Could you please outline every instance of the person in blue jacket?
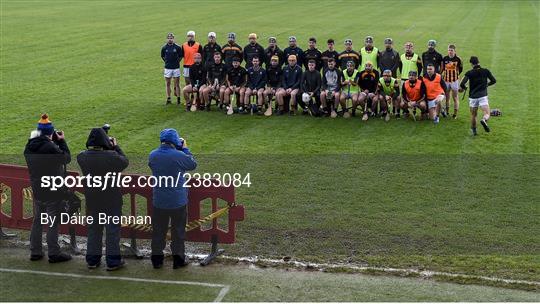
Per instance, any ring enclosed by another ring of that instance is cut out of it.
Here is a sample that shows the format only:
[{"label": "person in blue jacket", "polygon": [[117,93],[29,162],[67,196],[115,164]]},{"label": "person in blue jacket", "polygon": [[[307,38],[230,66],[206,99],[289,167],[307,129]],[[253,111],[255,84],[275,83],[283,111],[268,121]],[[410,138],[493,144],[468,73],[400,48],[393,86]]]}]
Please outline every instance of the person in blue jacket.
[{"label": "person in blue jacket", "polygon": [[[188,194],[187,189],[183,187],[184,181],[184,172],[196,169],[197,163],[187,146],[184,140],[180,138],[178,132],[174,129],[163,129],[160,134],[161,145],[150,153],[148,166],[152,169],[152,174],[159,181],[161,176],[161,184],[156,185],[153,189],[152,237],[151,248],[152,252],[151,259],[154,269],[162,268],[164,259],[163,250],[166,244],[166,237],[170,219],[171,225],[171,242],[170,246],[173,257],[173,270],[188,265],[188,260],[185,255],[185,226],[186,226]],[[169,180],[168,185],[164,180]],[[170,182],[171,176],[174,182]]]}]

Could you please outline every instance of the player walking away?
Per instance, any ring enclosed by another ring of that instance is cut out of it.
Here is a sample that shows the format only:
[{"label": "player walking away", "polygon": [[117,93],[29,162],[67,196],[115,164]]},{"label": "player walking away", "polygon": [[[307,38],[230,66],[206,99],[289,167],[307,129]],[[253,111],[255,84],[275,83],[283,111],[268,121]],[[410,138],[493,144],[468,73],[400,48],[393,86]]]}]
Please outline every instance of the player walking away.
[{"label": "player walking away", "polygon": [[267,87],[264,92],[265,99],[268,104],[268,107],[265,113],[265,116],[272,116],[272,107],[271,102],[281,84],[282,80],[282,76],[283,72],[280,64],[279,63],[279,57],[275,54],[270,61],[270,65],[267,70]]},{"label": "player walking away", "polygon": [[334,59],[335,66],[338,60],[339,54],[335,49],[335,43],[334,39],[328,39],[327,41],[327,45],[328,49],[322,53],[321,58],[321,59],[323,63],[323,69],[328,67],[328,62],[330,58]]},{"label": "player walking away", "polygon": [[198,53],[202,55],[202,47],[199,43],[195,41],[195,31],[187,31],[187,41],[182,44],[182,48],[184,60],[183,69],[183,75],[185,79],[186,84],[189,84],[189,70],[190,66],[194,63],[194,53]]},{"label": "player walking away", "polygon": [[[247,87],[245,93],[244,101],[245,111],[251,110],[252,114],[255,112],[260,115],[262,112],[262,108],[264,104],[264,92],[267,80],[266,72],[261,66],[259,57],[253,57],[252,62],[252,66],[247,69]],[[256,96],[257,100],[257,104],[256,108],[251,106],[250,100],[251,96]]]},{"label": "player walking away", "polygon": [[434,40],[429,40],[428,43],[428,50],[422,54],[423,72],[424,76],[427,72],[427,65],[429,64],[433,64],[435,68],[435,72],[440,74],[443,69],[443,57],[440,53],[436,51],[436,41]]},{"label": "player walking away", "polygon": [[260,58],[264,58],[264,49],[261,45],[257,43],[257,35],[254,33],[248,34],[249,44],[245,46],[243,51],[244,57],[245,62],[246,60],[246,69],[247,69],[252,66],[253,58],[255,57]]},{"label": "player walking away", "polygon": [[487,123],[490,117],[490,109],[488,99],[487,87],[496,84],[496,79],[489,70],[480,66],[478,57],[472,56],[469,61],[472,65],[474,67],[466,73],[460,85],[460,91],[467,90],[466,84],[470,79],[469,103],[471,114],[471,130],[473,135],[477,135],[476,124],[477,126],[476,120],[479,106],[483,112],[483,117],[480,122],[486,132],[490,132],[490,128]]},{"label": "player walking away", "polygon": [[392,38],[387,38],[384,40],[385,46],[385,50],[380,53],[379,62],[379,67],[381,71],[390,70],[393,78],[397,78],[397,71],[400,65],[400,56],[398,52],[393,48],[393,42]]},{"label": "player walking away", "polygon": [[365,39],[365,45],[361,50],[360,52],[361,56],[361,68],[359,69],[365,69],[367,62],[371,62],[372,64],[372,69],[374,70],[378,69],[378,64],[380,55],[379,52],[378,48],[374,47],[373,44],[373,37],[368,35]]},{"label": "player walking away", "polygon": [[302,71],[301,67],[297,63],[297,56],[291,54],[288,58],[288,64],[283,70],[282,83],[276,94],[276,98],[278,102],[279,112],[278,110],[278,115],[282,115],[284,110],[284,98],[290,95],[290,115],[296,115],[296,98],[300,87],[300,83],[302,75]]},{"label": "player walking away", "polygon": [[290,36],[289,39],[289,45],[288,47],[284,49],[284,58],[288,59],[290,55],[295,55],[296,57],[297,64],[301,67],[304,59],[304,53],[302,49],[297,46],[297,41],[295,36]]},{"label": "player walking away", "polygon": [[264,50],[265,55],[265,59],[264,64],[265,62],[265,68],[267,69],[269,68],[271,64],[271,60],[273,56],[277,56],[278,58],[278,62],[279,66],[282,66],[284,62],[284,54],[282,50],[277,46],[277,41],[275,37],[270,37],[268,40],[268,47]]},{"label": "player walking away", "polygon": [[308,48],[304,53],[304,60],[303,60],[305,68],[307,71],[309,68],[309,61],[311,60],[315,61],[316,66],[315,67],[315,68],[319,73],[322,67],[322,54],[316,47],[316,42],[317,42],[315,37],[311,37],[308,42],[309,46]]},{"label": "player walking away", "polygon": [[207,67],[214,62],[213,57],[216,52],[220,52],[222,51],[221,46],[216,43],[216,33],[214,32],[209,32],[208,35],[208,42],[203,48],[203,64]]},{"label": "player walking away", "polygon": [[349,61],[353,61],[355,70],[356,68],[357,70],[359,66],[361,61],[361,55],[357,52],[353,50],[353,43],[351,39],[345,39],[344,44],[345,46],[345,50],[339,54],[338,59],[338,64],[342,70],[343,70],[347,69],[347,65]]},{"label": "player walking away", "polygon": [[449,111],[450,97],[452,97],[454,104],[454,112],[452,116],[455,120],[457,117],[459,106],[459,99],[458,95],[459,85],[459,76],[463,70],[463,66],[462,61],[460,57],[456,55],[456,47],[453,43],[448,46],[448,55],[443,58],[443,77],[447,87],[446,90],[446,97],[445,110],[441,112],[444,117],[448,114],[449,116]]},{"label": "player walking away", "polygon": [[395,118],[399,117],[399,111],[397,110],[400,106],[400,93],[399,84],[396,78],[392,77],[392,71],[388,69],[383,71],[382,77],[379,80],[377,93],[379,98],[379,103],[385,103],[388,110],[385,116],[385,120],[388,121],[390,118],[388,106],[392,104],[393,114],[397,117]]},{"label": "player walking away", "polygon": [[427,73],[423,79],[426,89],[426,96],[430,118],[435,124],[439,123],[439,116],[438,114],[443,100],[445,100],[445,94],[446,84],[442,78],[440,74],[435,72],[435,66],[429,62],[426,69]]},{"label": "player walking away", "polygon": [[[186,99],[186,111],[195,111],[204,107],[204,105],[201,101],[199,94],[200,90],[206,82],[207,70],[202,63],[202,56],[198,53],[194,53],[194,63],[189,69],[189,81],[187,85],[183,88],[184,96],[185,101]],[[195,97],[191,96],[194,94],[198,95]]]},{"label": "player walking away", "polygon": [[418,74],[423,68],[421,59],[419,55],[414,53],[414,46],[412,42],[405,42],[405,53],[401,55],[399,65],[401,74],[400,76],[403,83],[408,80],[410,71],[414,71]]},{"label": "player walking away", "polygon": [[340,99],[340,85],[342,81],[342,74],[340,70],[336,68],[336,60],[333,58],[329,58],[327,62],[327,67],[323,69],[320,99],[322,104],[322,111],[324,115],[330,113],[330,116],[333,118],[337,117],[336,109],[337,109]]},{"label": "player walking away", "polygon": [[224,103],[227,107],[227,114],[229,115],[233,114],[233,106],[235,105],[230,104],[230,98],[232,94],[238,94],[239,98],[236,105],[239,109],[241,106],[241,104],[244,99],[246,80],[247,82],[247,72],[245,68],[240,66],[240,58],[234,58],[232,63],[232,67],[227,71],[226,76],[226,81],[227,87],[225,91],[224,99]]},{"label": "player walking away", "polygon": [[166,104],[171,104],[171,78],[175,79],[174,80],[174,93],[177,98],[177,104],[180,104],[180,88],[179,84],[180,70],[180,61],[183,55],[182,48],[174,42],[174,33],[167,33],[167,43],[162,47],[161,52],[161,57],[164,62],[164,76],[166,83]]},{"label": "player walking away", "polygon": [[420,109],[422,113],[422,117],[424,117],[427,110],[427,106],[425,100],[426,91],[426,87],[422,80],[423,79],[418,79],[418,75],[416,71],[410,71],[408,80],[403,82],[401,91],[402,93],[401,108],[403,109],[405,118],[410,114],[409,109],[412,109],[413,118],[416,120],[416,109]]},{"label": "player walking away", "polygon": [[[352,111],[354,112],[358,105],[359,85],[358,87],[359,71],[355,68],[355,64],[353,60],[348,60],[345,71],[343,69],[343,75],[341,85],[341,89],[340,102],[343,113],[343,118],[349,118],[350,114],[347,107],[347,100],[352,99]],[[332,114],[331,117],[336,118]]]},{"label": "player walking away", "polygon": [[[303,103],[304,113],[308,113],[314,116],[319,116],[320,99],[320,91],[322,83],[321,76],[320,72],[316,70],[316,62],[313,58],[308,61],[308,69],[302,75],[301,83],[302,99]],[[314,98],[315,102],[312,102]],[[307,101],[307,105],[305,104]]]},{"label": "player walking away", "polygon": [[[376,115],[379,103],[378,97],[376,93],[380,76],[378,71],[374,69],[372,62],[368,61],[365,65],[365,69],[359,73],[359,78],[358,82],[360,87],[360,91],[359,95],[358,100],[359,105],[364,109],[363,114],[362,121],[368,121],[368,113],[367,109],[370,108],[372,116]],[[383,116],[386,116],[387,111],[386,102],[380,102],[380,110]],[[356,107],[353,107],[353,117],[354,113]]]},{"label": "player walking away", "polygon": [[233,32],[229,33],[228,34],[228,42],[227,44],[223,46],[222,51],[226,67],[229,68],[233,65],[232,64],[234,58],[238,58],[240,59],[240,63],[242,63],[243,53],[242,47],[235,42],[236,38],[236,34]]},{"label": "player walking away", "polygon": [[217,52],[214,55],[214,63],[208,67],[207,74],[206,86],[202,89],[203,97],[203,101],[206,106],[206,110],[210,112],[211,98],[214,97],[220,104],[224,99],[224,95],[226,87],[225,85],[226,69],[225,65],[221,62],[221,53]]}]

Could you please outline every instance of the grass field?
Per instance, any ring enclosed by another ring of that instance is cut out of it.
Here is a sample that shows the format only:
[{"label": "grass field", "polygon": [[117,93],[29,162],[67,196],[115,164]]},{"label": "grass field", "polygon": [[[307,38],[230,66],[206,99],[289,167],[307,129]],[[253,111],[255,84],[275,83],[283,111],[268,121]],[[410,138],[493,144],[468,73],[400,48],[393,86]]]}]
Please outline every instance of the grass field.
[{"label": "grass field", "polygon": [[[540,281],[540,177],[540,132],[538,95],[539,3],[535,1],[449,1],[400,3],[340,1],[336,2],[308,1],[210,1],[156,2],[148,1],[1,1],[1,112],[4,122],[0,127],[1,162],[25,163],[21,154],[30,130],[35,127],[40,112],[48,112],[56,127],[64,130],[73,153],[82,150],[90,128],[107,123],[132,162],[127,172],[149,173],[145,157],[158,143],[158,132],[165,127],[177,128],[199,160],[199,172],[230,172],[251,173],[252,187],[237,189],[237,201],[246,205],[246,220],[239,225],[238,243],[227,247],[228,255],[280,258],[287,255],[302,261],[339,262],[386,267],[416,268],[535,281]],[[443,120],[437,127],[429,122],[371,120],[363,124],[359,118],[334,120],[303,117],[276,117],[226,116],[221,112],[185,113],[183,107],[165,106],[160,51],[166,32],[173,31],[180,41],[187,30],[196,30],[200,41],[208,31],[215,31],[222,44],[228,31],[236,31],[241,45],[247,44],[247,33],[256,32],[265,46],[267,36],[276,36],[282,49],[288,36],[295,34],[304,50],[311,35],[321,40],[336,38],[338,51],[342,50],[340,43],[346,37],[352,38],[358,51],[365,35],[372,35],[380,49],[384,38],[391,35],[399,52],[407,39],[415,42],[417,54],[423,52],[428,39],[437,39],[442,54],[447,43],[455,43],[464,62],[472,55],[480,56],[481,64],[491,70],[499,82],[489,90],[491,107],[502,109],[503,117],[491,119],[492,133],[469,136],[469,115],[464,103],[458,120]]]}]

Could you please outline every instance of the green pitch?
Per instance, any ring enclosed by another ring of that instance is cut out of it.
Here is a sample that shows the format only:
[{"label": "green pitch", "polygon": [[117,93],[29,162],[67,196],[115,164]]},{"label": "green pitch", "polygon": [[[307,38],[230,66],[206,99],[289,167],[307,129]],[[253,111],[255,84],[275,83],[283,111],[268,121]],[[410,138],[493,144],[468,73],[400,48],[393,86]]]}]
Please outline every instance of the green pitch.
[{"label": "green pitch", "polygon": [[[342,262],[385,267],[415,268],[536,281],[540,281],[539,171],[540,135],[538,96],[539,3],[535,1],[412,2],[407,5],[396,2],[385,8],[386,2],[251,1],[171,2],[131,1],[127,4],[110,1],[31,2],[1,1],[1,67],[1,162],[25,163],[20,154],[41,113],[48,112],[56,127],[64,130],[73,153],[82,150],[90,128],[107,123],[132,162],[128,171],[147,173],[146,156],[158,143],[158,132],[165,127],[177,128],[201,163],[197,171],[251,173],[251,188],[237,188],[237,201],[246,205],[246,220],[239,225],[237,244],[226,247],[229,255],[280,258],[287,255],[303,261]],[[504,116],[489,120],[493,133],[470,137],[467,102],[463,102],[458,120],[443,119],[439,125],[394,119],[387,123],[377,119],[362,123],[360,118],[331,120],[306,117],[275,117],[227,116],[219,111],[188,113],[176,105],[164,106],[164,84],[159,53],[167,32],[173,31],[181,43],[187,30],[195,30],[200,42],[210,30],[217,32],[219,44],[224,44],[227,32],[236,31],[240,45],[247,45],[247,34],[255,31],[264,47],[268,36],[275,36],[283,49],[288,35],[295,35],[304,50],[309,36],[316,36],[322,52],[327,38],[334,38],[339,52],[344,38],[352,38],[357,51],[366,35],[372,35],[379,49],[385,37],[392,37],[399,52],[406,41],[413,40],[417,54],[423,52],[428,39],[436,39],[441,54],[448,43],[455,43],[467,69],[470,55],[479,56],[482,65],[490,69],[499,82],[489,90],[491,108],[500,108]]]}]

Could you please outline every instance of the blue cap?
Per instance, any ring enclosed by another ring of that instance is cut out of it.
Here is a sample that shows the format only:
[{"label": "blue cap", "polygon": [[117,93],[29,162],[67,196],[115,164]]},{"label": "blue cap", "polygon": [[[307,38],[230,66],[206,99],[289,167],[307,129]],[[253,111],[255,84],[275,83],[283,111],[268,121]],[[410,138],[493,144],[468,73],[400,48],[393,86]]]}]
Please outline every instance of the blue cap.
[{"label": "blue cap", "polygon": [[168,143],[173,144],[176,148],[181,148],[182,145],[181,140],[178,133],[175,129],[170,128],[166,129],[165,129],[160,132],[160,141],[163,143]]}]

